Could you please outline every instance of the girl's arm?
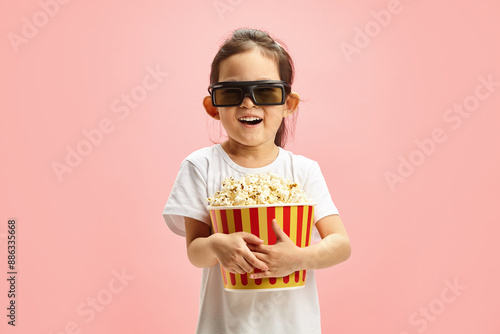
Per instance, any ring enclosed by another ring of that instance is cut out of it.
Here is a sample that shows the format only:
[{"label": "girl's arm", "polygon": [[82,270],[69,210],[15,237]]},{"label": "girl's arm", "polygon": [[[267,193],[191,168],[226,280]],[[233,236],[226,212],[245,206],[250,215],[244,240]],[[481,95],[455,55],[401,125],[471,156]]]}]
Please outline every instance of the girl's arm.
[{"label": "girl's arm", "polygon": [[273,220],[273,229],[277,237],[277,241],[275,245],[253,245],[249,246],[257,257],[268,265],[269,269],[267,272],[252,274],[250,278],[275,277],[280,277],[288,275],[294,271],[306,269],[307,270],[327,268],[342,262],[348,259],[351,253],[351,248],[348,236],[339,215],[330,215],[321,219],[316,223],[316,227],[322,238],[321,241],[313,245],[303,248],[298,247],[282,230],[277,223]]},{"label": "girl's arm", "polygon": [[346,260],[351,256],[351,245],[346,231],[339,215],[330,215],[319,220],[315,225],[322,239],[321,241],[309,247],[299,248],[302,252],[301,261],[301,265],[302,269],[320,269],[330,267]]},{"label": "girl's arm", "polygon": [[262,270],[268,270],[268,266],[257,258],[248,248],[248,244],[259,245],[264,241],[249,233],[243,232],[228,234],[219,233],[211,234],[210,226],[200,221],[191,218],[185,217],[186,243],[188,257],[191,263],[197,267],[204,268],[211,267],[220,263],[224,269],[230,272],[242,274],[247,272],[251,272],[254,268],[258,268]]}]

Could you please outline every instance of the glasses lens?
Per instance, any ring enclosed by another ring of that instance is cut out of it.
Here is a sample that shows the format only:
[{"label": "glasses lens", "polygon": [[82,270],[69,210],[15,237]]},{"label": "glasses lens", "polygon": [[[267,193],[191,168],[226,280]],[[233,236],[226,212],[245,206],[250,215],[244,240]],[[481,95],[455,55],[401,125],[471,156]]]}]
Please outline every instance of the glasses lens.
[{"label": "glasses lens", "polygon": [[215,96],[215,103],[218,105],[237,105],[241,103],[242,99],[242,90],[238,88],[219,88],[221,89],[217,89],[213,92]]},{"label": "glasses lens", "polygon": [[255,99],[258,104],[280,104],[282,101],[283,95],[282,88],[280,87],[256,87],[254,90],[254,95]]}]

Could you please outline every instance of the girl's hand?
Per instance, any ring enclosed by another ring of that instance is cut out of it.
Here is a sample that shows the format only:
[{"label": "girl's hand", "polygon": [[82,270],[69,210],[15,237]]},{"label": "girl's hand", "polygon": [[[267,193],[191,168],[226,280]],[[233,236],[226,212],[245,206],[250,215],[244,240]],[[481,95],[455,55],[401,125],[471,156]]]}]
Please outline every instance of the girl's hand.
[{"label": "girl's hand", "polygon": [[269,269],[267,265],[256,257],[249,249],[250,246],[257,247],[264,242],[256,236],[245,232],[237,232],[229,234],[216,233],[211,236],[211,249],[221,266],[227,271],[237,274],[242,274],[252,272],[256,268],[265,271]]},{"label": "girl's hand", "polygon": [[269,269],[260,273],[255,273],[250,275],[250,278],[254,279],[268,277],[281,277],[286,276],[300,269],[301,248],[295,245],[295,244],[283,231],[275,219],[272,222],[272,227],[277,239],[276,243],[273,245],[248,245],[258,259],[264,262],[268,265]]}]

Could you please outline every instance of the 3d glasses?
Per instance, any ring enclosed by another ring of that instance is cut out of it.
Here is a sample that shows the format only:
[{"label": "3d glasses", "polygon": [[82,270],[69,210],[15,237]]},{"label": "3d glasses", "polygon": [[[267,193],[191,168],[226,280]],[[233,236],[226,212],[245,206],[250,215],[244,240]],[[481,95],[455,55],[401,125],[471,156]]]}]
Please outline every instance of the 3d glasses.
[{"label": "3d glasses", "polygon": [[246,95],[249,96],[254,105],[284,105],[286,98],[286,94],[290,93],[291,89],[290,85],[284,81],[274,80],[262,80],[260,81],[228,81],[215,83],[209,86],[208,90],[211,96],[213,106],[218,107],[224,107],[237,106],[241,105]]}]

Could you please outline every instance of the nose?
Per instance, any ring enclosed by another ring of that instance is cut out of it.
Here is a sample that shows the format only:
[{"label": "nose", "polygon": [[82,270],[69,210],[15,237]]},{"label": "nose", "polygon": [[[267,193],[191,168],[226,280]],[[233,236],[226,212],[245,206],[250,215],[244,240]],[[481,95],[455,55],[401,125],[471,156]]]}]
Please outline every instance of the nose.
[{"label": "nose", "polygon": [[240,103],[240,107],[245,108],[251,108],[255,107],[255,105],[252,100],[248,94],[246,94],[241,104]]}]

